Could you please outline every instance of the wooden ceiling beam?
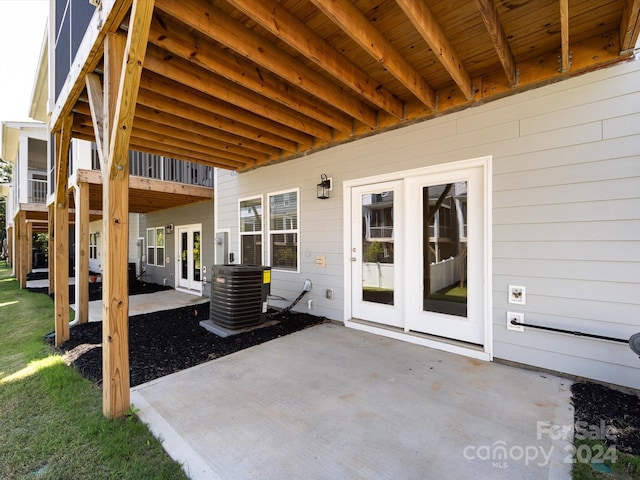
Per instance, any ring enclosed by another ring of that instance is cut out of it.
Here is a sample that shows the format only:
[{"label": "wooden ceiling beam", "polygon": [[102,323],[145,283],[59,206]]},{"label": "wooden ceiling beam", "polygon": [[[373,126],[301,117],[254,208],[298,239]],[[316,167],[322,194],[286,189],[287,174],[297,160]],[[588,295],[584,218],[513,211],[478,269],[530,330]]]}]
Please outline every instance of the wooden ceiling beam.
[{"label": "wooden ceiling beam", "polygon": [[[231,118],[244,117],[245,121],[237,118],[244,123],[250,124],[249,118],[259,120],[263,118],[270,122],[276,122],[288,129],[283,134],[301,144],[306,144],[310,142],[309,135],[325,141],[332,139],[332,129],[318,121],[312,118],[304,116],[274,101],[211,73],[180,58],[169,55],[158,47],[150,46],[148,60],[145,65],[145,69],[181,84],[190,86],[189,95],[194,97],[197,92],[201,100],[212,105],[213,110],[227,116],[231,116],[222,112],[223,106],[220,102],[214,103],[213,98],[226,102],[226,108],[234,111]],[[273,127],[257,127],[265,129],[283,130],[272,123]],[[188,90],[183,88],[180,93]]]},{"label": "wooden ceiling beam", "polygon": [[440,25],[424,0],[396,0],[397,3],[428,45],[458,86],[467,100],[471,100],[474,96],[474,91],[471,78],[461,59]]},{"label": "wooden ceiling beam", "polygon": [[189,131],[201,135],[226,143],[230,146],[235,146],[263,153],[271,157],[276,157],[282,154],[282,150],[261,141],[247,139],[226,131],[182,117],[159,111],[139,104],[136,109],[136,118],[140,118],[163,125],[170,125],[184,131]]},{"label": "wooden ceiling beam", "polygon": [[567,72],[570,68],[569,32],[569,6],[568,4],[569,0],[559,0],[560,10],[561,38],[561,49],[560,72]]},{"label": "wooden ceiling beam", "polygon": [[[136,127],[134,123],[133,131],[131,135],[130,144],[131,150],[145,152],[157,155],[203,164],[216,166],[221,168],[232,169],[250,168],[257,164],[257,160],[246,157],[241,157],[241,161],[236,160],[228,157],[227,152],[221,152],[217,150],[195,150],[193,144],[186,148],[176,145],[172,142],[163,143],[158,142],[156,138],[149,138],[149,134]],[[74,138],[94,142],[94,132],[91,118],[84,115],[76,115],[74,119],[73,130],[72,129]]]},{"label": "wooden ceiling beam", "polygon": [[[281,149],[261,143],[241,138],[234,135],[196,122],[171,115],[146,107],[137,105],[134,123],[134,128],[140,122],[144,122],[149,130],[148,125],[155,125],[155,131],[179,136],[179,138],[191,139],[200,143],[209,145],[213,148],[223,149],[252,158],[261,159],[281,155]],[[85,116],[90,116],[90,110],[87,104],[82,102],[84,98],[80,97],[80,101],[75,106],[73,112]],[[84,140],[95,141],[92,135],[87,138],[87,132],[83,132]],[[171,133],[165,131],[171,128]]]},{"label": "wooden ceiling beam", "polygon": [[623,10],[620,28],[620,44],[621,52],[626,52],[634,49],[640,33],[640,0],[625,0]]},{"label": "wooden ceiling beam", "polygon": [[217,156],[194,151],[194,150],[181,148],[170,145],[162,145],[152,140],[132,136],[131,140],[131,144],[134,150],[150,153],[163,156],[168,156],[180,160],[184,160],[207,165],[214,165],[221,168],[232,169],[239,169],[244,168],[249,164],[253,164],[256,162],[240,162],[231,160]]},{"label": "wooden ceiling beam", "polygon": [[314,4],[363,49],[381,64],[425,105],[434,111],[437,107],[435,92],[415,69],[395,48],[368,20],[357,7],[352,4],[350,0],[310,0]]},{"label": "wooden ceiling beam", "polygon": [[196,144],[220,152],[220,156],[225,157],[226,154],[232,154],[234,159],[237,156],[245,157],[245,161],[260,160],[268,160],[267,154],[218,140],[192,131],[179,129],[169,125],[160,124],[152,122],[137,116],[134,122],[134,129],[138,128],[161,135],[168,140],[172,138],[182,142]]},{"label": "wooden ceiling beam", "polygon": [[155,125],[152,125],[153,130],[149,130],[139,127],[137,123],[134,123],[132,137],[142,140],[154,142],[158,147],[163,148],[166,146],[186,151],[190,151],[196,154],[208,155],[226,159],[243,164],[250,164],[255,163],[256,159],[236,154],[226,151],[208,147],[199,143],[183,140],[175,136],[168,136],[155,132]]},{"label": "wooden ceiling beam", "polygon": [[145,90],[140,93],[138,100],[138,104],[168,113],[177,116],[195,121],[248,139],[265,143],[287,151],[294,152],[298,150],[298,143],[265,130],[261,130],[199,108],[190,104],[178,101],[171,98]]},{"label": "wooden ceiling beam", "polygon": [[172,21],[157,14],[151,28],[150,42],[162,48],[171,54],[178,56],[206,70],[221,76],[232,82],[250,89],[272,100],[345,133],[351,133],[353,126],[352,118],[339,110],[315,98],[285,82],[267,70],[256,67],[256,65],[233,54],[228,50],[224,50],[207,41],[202,41],[183,27],[179,27]]},{"label": "wooden ceiling beam", "polygon": [[476,0],[476,4],[493,44],[510,86],[515,86],[518,82],[516,63],[505,32],[493,0]]},{"label": "wooden ceiling beam", "polygon": [[373,128],[377,126],[377,112],[360,99],[355,97],[310,68],[305,66],[287,54],[216,7],[203,0],[194,0],[187,3],[170,0],[158,0],[156,4],[157,8],[210,38],[222,44],[316,97],[339,109]]},{"label": "wooden ceiling beam", "polygon": [[[136,128],[135,123],[131,135],[130,144],[131,150],[145,152],[177,159],[218,166],[222,168],[251,167],[257,163],[256,159],[252,159],[245,157],[241,157],[242,160],[236,160],[227,157],[226,152],[223,156],[218,153],[223,153],[216,150],[196,150],[192,144],[188,147],[180,146],[176,145],[172,142],[162,143],[157,141],[157,138],[151,138],[154,134],[147,133],[143,130]],[[89,117],[76,115],[74,122],[73,129],[74,138],[78,138],[89,141],[94,141],[92,134],[93,125]]]},{"label": "wooden ceiling beam", "polygon": [[404,119],[404,102],[396,97],[361,70],[333,47],[314,31],[274,0],[228,0],[228,2],[240,10],[246,15],[308,58],[345,85],[377,106],[399,119]]}]

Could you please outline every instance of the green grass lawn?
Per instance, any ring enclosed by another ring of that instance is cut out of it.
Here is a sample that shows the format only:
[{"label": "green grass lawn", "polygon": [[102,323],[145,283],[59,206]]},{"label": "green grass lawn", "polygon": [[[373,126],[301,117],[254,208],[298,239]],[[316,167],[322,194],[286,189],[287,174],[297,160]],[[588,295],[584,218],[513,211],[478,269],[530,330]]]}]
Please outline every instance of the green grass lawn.
[{"label": "green grass lawn", "polygon": [[615,447],[608,447],[602,442],[598,440],[578,440],[575,442],[574,461],[572,476],[572,480],[635,480],[640,479],[640,458],[636,456],[626,454],[616,451]]},{"label": "green grass lawn", "polygon": [[43,342],[43,335],[53,330],[54,306],[48,296],[19,289],[17,283],[5,266],[0,269],[0,479],[162,479],[186,479],[180,465],[170,459],[148,429],[133,416],[113,421],[106,420],[102,414],[102,395],[100,390],[65,364],[61,356]]}]

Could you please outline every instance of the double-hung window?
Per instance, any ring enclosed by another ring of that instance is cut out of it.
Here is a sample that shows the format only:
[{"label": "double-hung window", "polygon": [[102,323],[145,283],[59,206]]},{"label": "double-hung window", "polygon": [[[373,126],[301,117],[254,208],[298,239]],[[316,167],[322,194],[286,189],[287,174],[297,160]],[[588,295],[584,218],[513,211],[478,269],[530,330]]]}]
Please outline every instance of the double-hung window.
[{"label": "double-hung window", "polygon": [[239,201],[239,212],[241,257],[240,262],[244,264],[262,265],[263,261],[263,213],[262,196],[241,200]]},{"label": "double-hung window", "polygon": [[161,267],[164,267],[165,237],[165,227],[147,228],[147,265],[153,265]]},{"label": "double-hung window", "polygon": [[298,190],[287,191],[269,194],[269,242],[271,265],[274,269],[291,270],[295,271],[299,270],[299,244],[298,240],[299,232],[299,225]]}]

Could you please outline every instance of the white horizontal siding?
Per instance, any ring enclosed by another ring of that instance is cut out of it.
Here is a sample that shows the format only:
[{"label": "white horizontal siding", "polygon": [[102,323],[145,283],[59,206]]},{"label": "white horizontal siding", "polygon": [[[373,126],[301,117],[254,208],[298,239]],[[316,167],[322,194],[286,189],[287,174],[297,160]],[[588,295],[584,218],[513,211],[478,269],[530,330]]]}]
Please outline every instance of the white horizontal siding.
[{"label": "white horizontal siding", "polygon": [[[640,363],[626,345],[528,329],[523,334],[506,330],[506,310],[524,312],[526,321],[621,338],[626,338],[640,329],[640,62],[628,62],[470,109],[338,146],[297,159],[235,176],[220,174],[216,195],[218,228],[232,229],[232,251],[237,252],[237,198],[300,187],[301,274],[274,272],[272,290],[288,300],[296,297],[306,277],[315,285],[307,298],[314,300],[313,313],[335,319],[343,319],[343,269],[349,253],[343,251],[343,181],[491,155],[493,159],[492,195],[493,308],[494,355],[500,358],[610,382],[639,387]],[[527,287],[527,305],[519,306],[507,304],[507,290],[510,283]],[[314,191],[322,172],[334,178],[330,200],[316,200]],[[315,256],[326,256],[326,268],[316,268]],[[334,300],[324,299],[325,288],[334,288]],[[297,308],[306,311],[306,301]]]},{"label": "white horizontal siding", "polygon": [[582,240],[573,242],[547,241],[533,242],[529,241],[511,242],[494,242],[494,259],[508,259],[512,260],[522,258],[533,260],[539,259],[550,260],[584,260],[591,261],[595,259],[599,261],[620,262],[640,262],[640,249],[635,241],[607,241],[606,245],[598,241]]}]

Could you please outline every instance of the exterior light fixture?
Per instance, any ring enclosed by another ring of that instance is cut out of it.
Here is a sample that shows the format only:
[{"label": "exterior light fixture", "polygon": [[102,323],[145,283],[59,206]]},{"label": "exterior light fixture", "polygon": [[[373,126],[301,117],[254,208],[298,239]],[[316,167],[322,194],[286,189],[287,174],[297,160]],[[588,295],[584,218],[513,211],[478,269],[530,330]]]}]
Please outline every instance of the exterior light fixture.
[{"label": "exterior light fixture", "polygon": [[329,192],[331,189],[331,179],[327,178],[327,174],[321,174],[321,183],[317,184],[317,199],[329,199]]}]

